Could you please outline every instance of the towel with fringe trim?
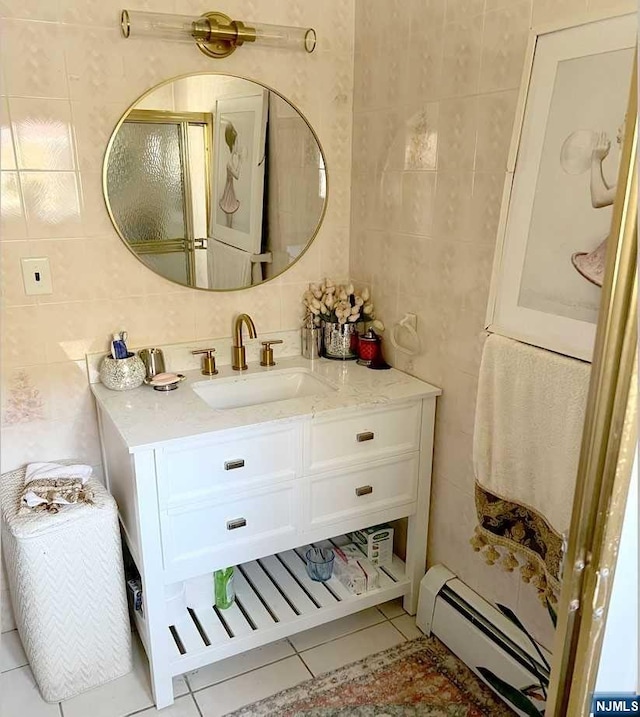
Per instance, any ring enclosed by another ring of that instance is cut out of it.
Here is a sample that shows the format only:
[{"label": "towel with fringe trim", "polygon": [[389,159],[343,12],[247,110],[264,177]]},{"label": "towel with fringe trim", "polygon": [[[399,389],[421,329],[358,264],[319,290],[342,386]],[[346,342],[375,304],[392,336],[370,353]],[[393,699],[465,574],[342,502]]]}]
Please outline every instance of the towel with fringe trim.
[{"label": "towel with fringe trim", "polygon": [[523,581],[535,586],[542,601],[556,601],[560,588],[563,542],[570,523],[590,372],[590,364],[493,334],[485,342],[480,371],[474,432],[473,459],[476,479],[475,494],[478,525],[470,542],[475,550],[481,552],[487,563],[499,565],[510,573],[519,567]]}]

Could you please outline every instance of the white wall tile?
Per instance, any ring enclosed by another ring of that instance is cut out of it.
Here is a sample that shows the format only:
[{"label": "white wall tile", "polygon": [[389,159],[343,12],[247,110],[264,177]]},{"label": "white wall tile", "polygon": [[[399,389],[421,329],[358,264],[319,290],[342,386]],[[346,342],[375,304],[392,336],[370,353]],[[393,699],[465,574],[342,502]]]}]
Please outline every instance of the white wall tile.
[{"label": "white wall tile", "polygon": [[21,269],[21,258],[34,257],[32,243],[27,241],[1,241],[0,246],[0,284],[4,306],[24,306],[36,304],[35,296],[27,296],[25,292]]},{"label": "white wall tile", "polygon": [[438,169],[444,171],[459,171],[472,170],[474,166],[477,114],[477,99],[474,95],[466,97],[443,100],[440,105],[439,126]]},{"label": "white wall tile", "polygon": [[558,23],[565,21],[568,25],[573,20],[581,19],[586,14],[587,6],[587,0],[563,0],[563,2],[558,2],[555,0],[534,0],[533,4],[532,23],[534,28],[542,25]]},{"label": "white wall tile", "polygon": [[20,98],[16,97],[9,100],[12,131],[16,150],[18,170],[75,170],[75,162],[72,133],[71,108],[68,100]]},{"label": "white wall tile", "polygon": [[477,15],[464,15],[459,21],[445,24],[444,33],[443,58],[441,92],[443,96],[461,96],[477,93],[480,73],[480,63],[482,48],[482,39],[484,18],[482,14]]},{"label": "white wall tile", "polygon": [[478,128],[477,133],[477,144],[475,162],[475,170],[486,172],[498,171],[502,172],[506,171],[506,165],[507,155],[510,143],[517,99],[517,90],[501,92],[482,95],[478,100],[477,113]]},{"label": "white wall tile", "polygon": [[[85,352],[106,351],[108,335],[123,326],[137,345],[230,335],[233,314],[250,310],[262,332],[297,326],[294,292],[326,272],[347,272],[350,210],[354,0],[332,0],[331,6],[296,2],[272,4],[267,11],[251,0],[236,3],[233,14],[258,20],[316,26],[320,48],[305,58],[277,48],[246,47],[225,61],[225,70],[266,82],[294,101],[312,123],[327,154],[330,194],[326,220],[310,250],[284,277],[259,288],[241,292],[206,293],[190,291],[153,274],[123,247],[109,219],[102,193],[102,167],[104,151],[115,124],[131,103],[151,86],[179,74],[200,71],[220,71],[220,67],[192,47],[153,40],[124,40],[119,31],[121,4],[113,0],[59,0],[32,2],[1,0],[3,76],[0,124],[2,151],[0,241],[10,240],[3,252],[2,273],[3,292],[1,349],[3,370],[52,364],[39,372],[47,397],[46,420],[6,426],[3,433],[2,471],[33,461],[75,454],[100,463],[94,414],[73,362],[82,358]],[[19,258],[34,253],[51,258],[54,294],[36,299],[23,295]],[[200,13],[203,6],[194,0],[142,0],[137,7],[158,12]],[[14,142],[19,143],[20,175],[15,169]],[[3,627],[13,627],[9,612],[3,605]],[[281,290],[283,282],[290,286],[285,307]],[[47,138],[31,130],[46,129]],[[10,132],[10,113],[16,132]]]},{"label": "white wall tile", "polygon": [[484,10],[484,0],[446,0],[446,13],[445,17],[447,22],[463,22],[466,18],[481,15]]},{"label": "white wall tile", "polygon": [[44,171],[38,172],[26,171],[20,173],[20,178],[29,237],[34,238],[74,237],[82,235],[80,199],[77,173],[65,171]]},{"label": "white wall tile", "polygon": [[[506,162],[530,25],[560,22],[570,24],[636,9],[633,0],[408,0],[403,7],[410,18],[408,41],[396,49],[395,65],[405,68],[397,106],[384,108],[382,99],[388,91],[389,75],[378,72],[380,48],[388,31],[387,16],[368,0],[356,0],[355,74],[350,275],[370,283],[381,317],[389,325],[409,311],[416,313],[424,352],[413,358],[393,350],[387,340],[384,351],[397,367],[443,388],[436,415],[436,442],[429,550],[429,561],[441,561],[491,601],[504,592],[516,604],[520,575],[503,573],[501,568],[487,567],[468,542],[476,522],[473,498],[472,437],[477,377],[484,338],[484,318],[503,189]],[[415,165],[410,160],[421,113],[426,114],[425,127],[433,126],[437,148],[435,166]],[[394,134],[388,127],[388,112],[394,110],[397,125],[405,127],[403,152],[410,161],[399,166]],[[415,169],[430,169],[434,174],[435,188],[414,173]],[[527,604],[539,635],[545,618]],[[379,161],[382,149],[389,164]],[[385,137],[385,144],[377,144],[376,137]]]},{"label": "white wall tile", "polygon": [[521,79],[531,20],[531,0],[513,3],[506,7],[487,13],[485,17],[482,47],[481,68],[479,86],[480,92],[488,92],[519,87]]},{"label": "white wall tile", "polygon": [[0,97],[0,170],[16,170],[16,165],[15,154],[9,116],[7,97]]},{"label": "white wall tile", "polygon": [[2,46],[6,93],[10,96],[65,98],[69,96],[65,64],[63,40],[60,26],[54,23],[32,22],[21,20],[4,20],[2,31]]},{"label": "white wall tile", "polygon": [[25,239],[27,235],[27,229],[21,190],[17,171],[1,171],[0,176],[0,192],[2,199],[0,203],[0,241],[5,239],[12,240]]}]

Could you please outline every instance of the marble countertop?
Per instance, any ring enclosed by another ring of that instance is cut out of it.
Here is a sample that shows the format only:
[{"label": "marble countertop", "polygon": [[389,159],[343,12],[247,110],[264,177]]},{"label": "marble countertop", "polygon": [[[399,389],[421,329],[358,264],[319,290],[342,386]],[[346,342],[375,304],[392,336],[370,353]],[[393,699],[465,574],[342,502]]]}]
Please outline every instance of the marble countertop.
[{"label": "marble countertop", "polygon": [[[357,365],[355,361],[341,362],[324,359],[310,361],[298,356],[280,360],[273,368],[264,368],[254,364],[241,374],[232,370],[230,366],[222,366],[215,377],[205,377],[197,370],[184,371],[186,378],[176,390],[164,393],[145,385],[133,390],[119,392],[110,390],[100,383],[92,384],[91,388],[100,407],[109,417],[131,451],[152,448],[167,442],[196,436],[201,437],[221,431],[269,423],[289,421],[345,409],[385,404],[440,395],[440,389],[397,370],[373,370]],[[213,383],[224,378],[241,379],[245,376],[293,368],[304,368],[333,388],[327,393],[223,410],[212,409],[192,388],[193,383],[205,381]]]}]

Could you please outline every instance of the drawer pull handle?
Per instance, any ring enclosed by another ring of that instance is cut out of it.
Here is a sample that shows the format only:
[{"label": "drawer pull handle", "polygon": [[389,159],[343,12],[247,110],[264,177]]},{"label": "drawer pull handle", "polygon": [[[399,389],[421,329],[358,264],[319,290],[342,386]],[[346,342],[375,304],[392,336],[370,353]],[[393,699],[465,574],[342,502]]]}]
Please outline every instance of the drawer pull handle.
[{"label": "drawer pull handle", "polygon": [[232,530],[240,528],[245,527],[247,523],[246,519],[242,518],[238,518],[240,519],[235,519],[227,522],[227,530]]},{"label": "drawer pull handle", "polygon": [[225,461],[224,466],[225,470],[231,470],[240,468],[244,467],[245,463],[244,459],[236,459],[238,460]]},{"label": "drawer pull handle", "polygon": [[364,432],[357,434],[356,438],[357,442],[364,442],[369,441],[374,439],[374,433],[370,431],[366,431],[368,432]]},{"label": "drawer pull handle", "polygon": [[360,497],[365,495],[372,494],[373,492],[373,487],[369,485],[365,486],[362,486],[355,489],[356,496]]}]

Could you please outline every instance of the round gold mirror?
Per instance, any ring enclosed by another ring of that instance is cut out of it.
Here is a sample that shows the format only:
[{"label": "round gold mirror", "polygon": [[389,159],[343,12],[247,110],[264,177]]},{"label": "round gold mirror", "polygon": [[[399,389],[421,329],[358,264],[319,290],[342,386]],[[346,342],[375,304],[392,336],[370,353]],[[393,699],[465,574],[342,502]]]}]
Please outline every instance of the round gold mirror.
[{"label": "round gold mirror", "polygon": [[302,114],[279,93],[259,83],[234,76],[215,73],[201,73],[175,78],[155,87],[139,98],[118,122],[106,149],[103,172],[103,190],[108,211],[116,230],[131,251],[153,271],[176,283],[201,289],[232,290],[259,284],[280,274],[300,257],[317,233],[325,213],[327,198],[327,173],[324,155],[316,134]]}]

